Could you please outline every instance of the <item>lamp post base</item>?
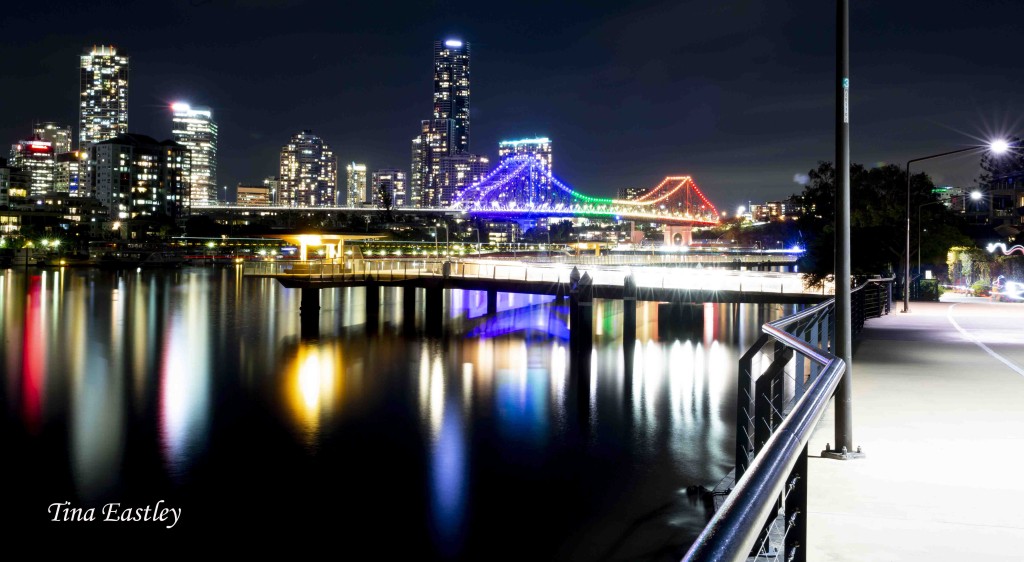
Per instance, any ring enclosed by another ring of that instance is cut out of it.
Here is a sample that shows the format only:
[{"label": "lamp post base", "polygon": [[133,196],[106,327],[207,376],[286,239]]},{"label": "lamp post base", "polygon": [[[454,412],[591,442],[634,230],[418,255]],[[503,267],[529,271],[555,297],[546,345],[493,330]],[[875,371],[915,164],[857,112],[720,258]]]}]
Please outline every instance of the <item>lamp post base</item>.
[{"label": "lamp post base", "polygon": [[826,444],[826,449],[821,452],[820,457],[823,458],[835,460],[853,460],[866,458],[866,454],[862,452],[861,448],[858,446],[856,451],[854,452],[847,451],[845,446],[840,450],[834,450],[830,449],[829,444]]}]

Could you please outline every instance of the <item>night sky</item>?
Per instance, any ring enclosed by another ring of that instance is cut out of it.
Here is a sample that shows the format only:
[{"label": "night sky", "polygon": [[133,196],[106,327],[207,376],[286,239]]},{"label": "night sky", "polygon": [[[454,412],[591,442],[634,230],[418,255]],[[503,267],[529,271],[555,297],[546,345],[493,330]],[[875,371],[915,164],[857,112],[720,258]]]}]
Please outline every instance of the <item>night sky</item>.
[{"label": "night sky", "polygon": [[[555,174],[579,190],[598,195],[613,194],[617,187],[654,185],[666,174],[690,174],[720,208],[732,211],[739,203],[777,199],[802,190],[793,177],[833,157],[834,2],[746,2],[737,0],[649,2],[343,2],[194,0],[157,2],[18,2],[5,4],[1,20],[0,145],[28,137],[33,121],[54,120],[77,128],[78,56],[91,44],[113,44],[130,56],[129,131],[169,139],[171,101],[211,106],[220,128],[219,184],[256,183],[277,171],[279,148],[298,130],[311,129],[335,148],[340,168],[353,159],[374,168],[410,166],[410,141],[431,112],[433,40],[456,37],[471,42],[471,151],[496,157],[498,140],[540,135],[553,139]],[[851,150],[854,163],[904,163],[907,159],[964,147],[995,134],[1024,133],[1019,104],[1024,87],[1019,39],[1024,3],[1016,0],[903,2],[857,0],[851,3]],[[919,164],[941,184],[970,185],[977,175],[977,155]]]}]

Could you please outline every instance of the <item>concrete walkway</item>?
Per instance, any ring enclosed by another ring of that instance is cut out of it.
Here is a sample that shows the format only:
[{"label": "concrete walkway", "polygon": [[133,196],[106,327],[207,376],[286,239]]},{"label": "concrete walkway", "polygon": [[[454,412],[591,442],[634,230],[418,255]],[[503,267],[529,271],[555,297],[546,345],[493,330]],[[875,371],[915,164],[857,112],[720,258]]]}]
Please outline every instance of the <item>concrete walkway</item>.
[{"label": "concrete walkway", "polygon": [[828,412],[809,443],[809,561],[853,561],[1024,560],[1024,303],[992,303],[985,299],[962,298],[938,303],[912,303],[911,312],[870,320],[854,348],[854,444],[862,446],[867,458],[854,461],[833,461],[816,457],[828,441],[834,443],[832,413]]}]

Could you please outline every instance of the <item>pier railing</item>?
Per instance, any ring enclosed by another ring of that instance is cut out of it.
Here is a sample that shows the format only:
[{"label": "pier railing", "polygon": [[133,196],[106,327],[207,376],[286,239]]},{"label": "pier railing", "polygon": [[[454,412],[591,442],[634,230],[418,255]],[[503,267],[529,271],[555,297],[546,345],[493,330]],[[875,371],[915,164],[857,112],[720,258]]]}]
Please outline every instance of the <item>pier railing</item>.
[{"label": "pier railing", "polygon": [[404,258],[384,258],[380,259],[290,260],[245,262],[243,272],[246,276],[289,278],[311,281],[358,282],[363,281],[392,282],[425,277],[433,277],[552,283],[568,283],[573,266],[589,274],[595,286],[622,286],[626,277],[632,275],[638,288],[647,288],[815,295],[833,294],[833,285],[829,283],[813,287],[805,286],[803,275],[792,273],[741,271],[712,268],[690,268],[685,270],[654,265],[632,267],[623,265],[596,265],[584,266],[568,263],[536,263],[512,260],[470,259],[455,260]]},{"label": "pier railing", "polygon": [[[807,526],[807,442],[824,413],[847,367],[832,351],[836,311],[833,298],[798,313],[764,325],[762,334],[755,343],[739,360],[738,403],[735,484],[725,501],[684,557],[685,562],[728,561],[745,561],[754,556],[789,561],[806,561]],[[861,329],[865,319],[887,314],[891,308],[893,278],[868,280],[854,289],[851,304],[855,333]]]}]

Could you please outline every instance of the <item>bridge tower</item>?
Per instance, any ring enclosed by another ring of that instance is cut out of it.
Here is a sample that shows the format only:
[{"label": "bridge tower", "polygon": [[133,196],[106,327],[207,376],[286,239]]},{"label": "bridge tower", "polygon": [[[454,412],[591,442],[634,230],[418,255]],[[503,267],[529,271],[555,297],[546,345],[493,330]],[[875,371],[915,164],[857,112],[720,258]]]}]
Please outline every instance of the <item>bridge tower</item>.
[{"label": "bridge tower", "polygon": [[692,227],[688,225],[665,225],[664,230],[664,242],[665,246],[676,247],[689,246],[692,242]]}]

